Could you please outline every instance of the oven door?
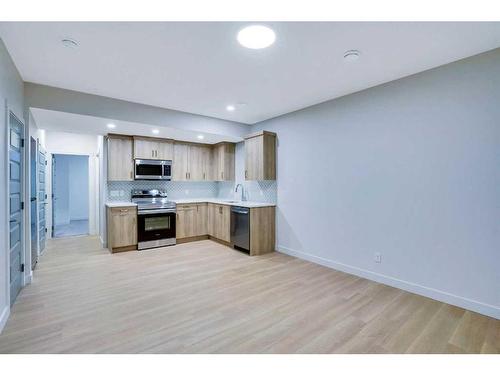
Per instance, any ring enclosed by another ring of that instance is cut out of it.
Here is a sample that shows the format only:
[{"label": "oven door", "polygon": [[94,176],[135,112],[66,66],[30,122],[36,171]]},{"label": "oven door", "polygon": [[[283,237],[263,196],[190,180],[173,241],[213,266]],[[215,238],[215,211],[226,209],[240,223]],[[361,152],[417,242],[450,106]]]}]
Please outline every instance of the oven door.
[{"label": "oven door", "polygon": [[138,211],[138,246],[139,250],[147,248],[171,245],[175,244],[176,230],[176,215],[175,210],[166,209],[162,210],[141,211]]}]

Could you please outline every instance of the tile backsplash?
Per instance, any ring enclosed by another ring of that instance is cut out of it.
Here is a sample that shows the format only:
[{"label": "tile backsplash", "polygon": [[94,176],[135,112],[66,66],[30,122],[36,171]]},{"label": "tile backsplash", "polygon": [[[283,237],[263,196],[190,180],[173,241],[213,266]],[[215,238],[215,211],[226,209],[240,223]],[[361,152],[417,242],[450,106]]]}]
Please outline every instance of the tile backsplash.
[{"label": "tile backsplash", "polygon": [[218,189],[217,182],[203,182],[175,181],[111,181],[107,183],[107,195],[108,201],[129,201],[131,198],[131,191],[134,189],[163,189],[167,190],[168,197],[172,199],[195,198],[206,198],[217,197],[218,193]]},{"label": "tile backsplash", "polygon": [[[172,199],[197,198],[211,198],[240,199],[241,195],[239,190],[237,194],[234,191],[236,184],[234,181],[226,182],[213,182],[171,181],[111,181],[107,183],[107,190],[106,194],[108,201],[129,201],[131,198],[131,191],[134,189],[163,189],[167,190],[168,197]],[[277,188],[276,181],[243,181],[246,200],[270,203],[276,203],[277,199]]]},{"label": "tile backsplash", "polygon": [[[244,192],[246,200],[250,201],[270,203],[277,203],[277,186],[276,181],[267,180],[265,181],[246,181],[242,182],[244,188]],[[218,190],[217,197],[219,198],[232,199],[241,200],[241,194],[240,189],[236,194],[235,191],[236,182],[218,182]]]}]

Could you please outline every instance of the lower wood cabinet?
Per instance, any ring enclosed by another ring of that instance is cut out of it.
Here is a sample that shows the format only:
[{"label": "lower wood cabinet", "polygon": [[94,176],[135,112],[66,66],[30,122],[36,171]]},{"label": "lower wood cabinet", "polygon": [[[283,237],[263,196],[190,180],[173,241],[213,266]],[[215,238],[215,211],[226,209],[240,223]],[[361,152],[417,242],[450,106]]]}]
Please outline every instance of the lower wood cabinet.
[{"label": "lower wood cabinet", "polygon": [[208,233],[207,219],[208,221],[207,210],[207,203],[197,203],[195,204],[178,204],[177,207],[176,234],[176,238],[179,239],[202,236],[206,236]]},{"label": "lower wood cabinet", "polygon": [[107,236],[108,248],[112,253],[137,249],[137,209],[134,205],[129,207],[107,207]]},{"label": "lower wood cabinet", "polygon": [[230,206],[208,203],[208,233],[210,236],[226,242],[230,242]]},{"label": "lower wood cabinet", "polygon": [[[191,241],[201,239],[196,237],[209,236],[230,245],[231,239],[230,231],[231,225],[231,206],[222,204],[210,203],[193,203],[191,204],[177,204],[176,237],[179,240],[186,240]],[[250,255],[258,255],[268,253],[275,250],[275,207],[256,207],[250,209]]]},{"label": "lower wood cabinet", "polygon": [[259,255],[275,251],[275,207],[257,207],[250,209],[250,255]]}]

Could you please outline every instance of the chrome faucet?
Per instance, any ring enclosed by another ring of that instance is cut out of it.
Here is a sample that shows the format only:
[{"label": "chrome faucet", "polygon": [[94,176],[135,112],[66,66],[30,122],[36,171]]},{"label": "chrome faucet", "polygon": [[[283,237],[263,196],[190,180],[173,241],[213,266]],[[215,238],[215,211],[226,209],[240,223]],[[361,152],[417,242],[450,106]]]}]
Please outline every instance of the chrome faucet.
[{"label": "chrome faucet", "polygon": [[243,184],[239,183],[236,185],[235,192],[236,193],[238,192],[238,188],[241,187],[241,201],[245,201],[244,188]]}]

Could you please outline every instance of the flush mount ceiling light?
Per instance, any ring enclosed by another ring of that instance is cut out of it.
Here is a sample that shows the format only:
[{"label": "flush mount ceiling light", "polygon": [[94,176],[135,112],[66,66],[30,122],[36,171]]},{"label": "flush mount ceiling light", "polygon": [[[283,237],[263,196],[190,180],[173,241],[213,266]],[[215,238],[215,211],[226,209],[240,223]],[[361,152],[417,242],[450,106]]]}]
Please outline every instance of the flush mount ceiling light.
[{"label": "flush mount ceiling light", "polygon": [[72,48],[76,48],[78,47],[78,43],[76,40],[69,38],[63,38],[61,41],[61,42],[65,47]]},{"label": "flush mount ceiling light", "polygon": [[112,123],[108,123],[107,126],[108,128],[112,129],[116,128],[116,125]]},{"label": "flush mount ceiling light", "polygon": [[201,140],[204,139],[204,135],[200,135],[202,134],[198,135],[197,134],[197,138]]},{"label": "flush mount ceiling light", "polygon": [[159,134],[160,131],[157,129],[153,129],[152,132],[154,134]]},{"label": "flush mount ceiling light", "polygon": [[360,55],[360,51],[356,50],[349,50],[344,53],[344,60],[350,62],[356,61],[359,59]]},{"label": "flush mount ceiling light", "polygon": [[244,28],[239,31],[237,35],[237,39],[239,43],[243,46],[247,48],[254,49],[260,49],[267,48],[275,42],[276,36],[274,31],[270,28],[266,26],[260,25],[252,25]]},{"label": "flush mount ceiling light", "polygon": [[233,105],[227,105],[226,108],[226,110],[231,112],[235,110],[235,106]]}]

